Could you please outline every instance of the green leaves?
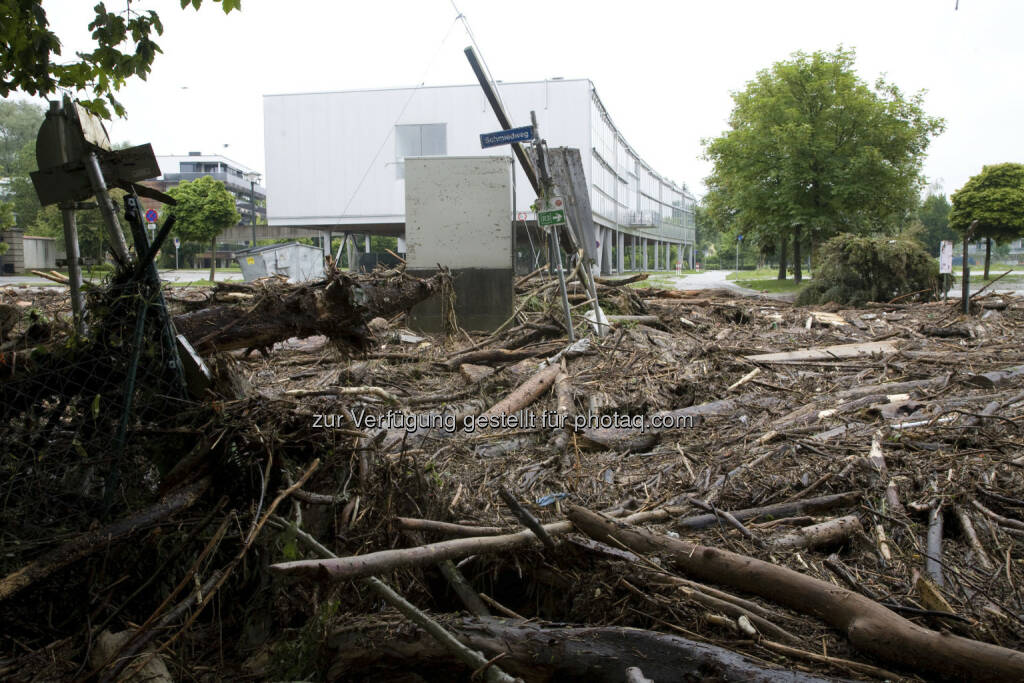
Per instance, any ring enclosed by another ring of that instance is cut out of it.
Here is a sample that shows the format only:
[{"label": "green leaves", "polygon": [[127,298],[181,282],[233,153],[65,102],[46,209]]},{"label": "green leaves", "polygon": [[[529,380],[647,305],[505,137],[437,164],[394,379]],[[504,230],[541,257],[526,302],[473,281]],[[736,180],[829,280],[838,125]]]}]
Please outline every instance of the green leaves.
[{"label": "green leaves", "polygon": [[730,119],[731,129],[717,138],[705,140],[705,158],[714,163],[714,172],[707,178],[709,218],[721,229],[740,230],[766,245],[801,229],[811,239],[821,239],[840,231],[858,232],[890,229],[903,223],[917,207],[921,164],[931,136],[943,131],[944,122],[921,111],[922,94],[905,98],[896,86],[879,79],[872,90],[854,71],[855,51],[838,48],[834,52],[794,53],[791,58],[759,72],[744,90],[733,94],[734,106]]},{"label": "green leaves", "polygon": [[1001,244],[1024,235],[1024,164],[1010,163],[984,166],[982,172],[970,178],[966,184],[952,196],[952,209],[949,219],[950,227],[963,235],[974,221],[978,219],[979,223],[971,238],[990,238]]},{"label": "green leaves", "polygon": [[240,216],[236,208],[234,197],[226,189],[223,183],[208,176],[204,176],[192,181],[185,181],[167,191],[179,203],[169,209],[176,218],[175,233],[185,241],[208,242],[226,228],[238,224]]},{"label": "green leaves", "polygon": [[[92,97],[82,100],[82,105],[100,116],[109,119],[112,112],[123,117],[125,109],[114,95],[131,77],[147,78],[156,55],[163,51],[152,38],[154,31],[158,37],[163,34],[163,26],[156,12],[110,12],[102,1],[94,6],[95,17],[88,27],[95,44],[93,51],[77,53],[78,61],[67,64],[55,64],[52,57],[61,55],[61,41],[49,28],[48,18],[40,0],[0,0],[0,97],[6,97],[14,90],[44,96],[62,89],[91,92]],[[225,13],[241,9],[241,0],[213,0],[220,3]],[[198,11],[203,0],[181,0],[182,9],[190,4]]]}]

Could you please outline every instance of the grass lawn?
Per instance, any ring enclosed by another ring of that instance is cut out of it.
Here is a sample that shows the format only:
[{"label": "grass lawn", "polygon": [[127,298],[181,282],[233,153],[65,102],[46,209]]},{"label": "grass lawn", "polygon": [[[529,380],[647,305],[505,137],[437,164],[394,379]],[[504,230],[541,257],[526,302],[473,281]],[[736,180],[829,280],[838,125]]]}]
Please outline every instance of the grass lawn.
[{"label": "grass lawn", "polygon": [[[993,281],[999,278],[999,284],[1006,283],[1013,283],[1015,284],[1024,283],[1024,275],[1015,273],[1002,277],[998,277],[1003,273],[1007,271],[1003,269],[1001,273],[994,270],[990,270],[990,276],[987,280],[981,277],[981,273],[977,275],[978,279],[987,282]],[[975,275],[972,271],[972,281],[975,277]],[[955,275],[959,275],[959,273],[954,273]]]},{"label": "grass lawn", "polygon": [[[770,269],[762,269],[750,271],[734,271],[726,276],[726,280],[733,281],[776,280],[778,275],[778,268],[772,268]],[[811,274],[809,269],[803,269],[802,274],[805,279],[809,279]],[[793,275],[788,275],[787,278],[791,279]]]},{"label": "grass lawn", "polygon": [[733,280],[736,285],[759,291],[763,291],[771,293],[798,293],[804,289],[810,282],[805,280],[798,284],[792,279],[782,280],[763,278],[757,279]]}]

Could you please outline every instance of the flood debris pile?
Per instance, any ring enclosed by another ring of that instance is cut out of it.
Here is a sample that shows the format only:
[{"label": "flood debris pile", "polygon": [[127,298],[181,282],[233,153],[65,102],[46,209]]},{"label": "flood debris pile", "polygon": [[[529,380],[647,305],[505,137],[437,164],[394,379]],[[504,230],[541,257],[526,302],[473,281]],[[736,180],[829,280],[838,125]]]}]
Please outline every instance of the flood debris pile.
[{"label": "flood debris pile", "polygon": [[[0,673],[12,679],[83,677],[114,680],[158,662],[175,679],[458,680],[624,680],[1019,679],[1024,673],[1024,551],[1024,435],[1024,354],[1018,343],[1024,323],[1024,300],[981,296],[970,318],[949,302],[800,307],[770,299],[597,284],[613,328],[603,337],[573,308],[574,342],[569,341],[555,280],[536,274],[521,281],[516,315],[497,333],[429,336],[407,329],[404,309],[445,285],[394,271],[299,286],[270,281],[169,294],[177,327],[205,357],[214,377],[208,389],[161,416],[131,419],[129,441],[142,477],[113,480],[98,461],[124,463],[126,455],[58,450],[68,413],[40,432],[50,446],[44,463],[17,459],[6,443],[0,605],[6,627]],[[60,478],[94,461],[98,463],[89,490]],[[30,495],[43,496],[53,513],[31,506]],[[145,459],[145,449],[159,447],[160,463]],[[66,401],[89,415],[87,398]],[[570,288],[572,306],[590,298]]]}]

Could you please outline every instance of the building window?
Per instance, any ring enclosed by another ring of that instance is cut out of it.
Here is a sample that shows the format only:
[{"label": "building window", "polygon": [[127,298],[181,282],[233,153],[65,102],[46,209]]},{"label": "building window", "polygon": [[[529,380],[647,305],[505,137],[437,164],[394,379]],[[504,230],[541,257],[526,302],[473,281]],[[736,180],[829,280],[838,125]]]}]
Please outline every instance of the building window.
[{"label": "building window", "polygon": [[429,156],[443,156],[447,154],[446,135],[446,124],[426,124],[396,125],[395,137],[396,141],[396,177],[400,179],[404,178],[404,161],[406,157]]}]

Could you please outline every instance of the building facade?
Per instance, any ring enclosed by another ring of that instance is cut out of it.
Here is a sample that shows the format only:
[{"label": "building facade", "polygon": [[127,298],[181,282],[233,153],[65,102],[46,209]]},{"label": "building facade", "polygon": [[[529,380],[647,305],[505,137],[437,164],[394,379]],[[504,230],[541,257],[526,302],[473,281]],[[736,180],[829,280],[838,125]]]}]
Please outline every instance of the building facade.
[{"label": "building facade", "polygon": [[[268,219],[271,226],[315,227],[324,231],[404,235],[404,158],[424,156],[487,156],[510,153],[507,148],[481,149],[480,135],[498,129],[497,121],[479,85],[471,85],[273,95],[264,96],[265,145],[268,186]],[[594,220],[598,230],[602,271],[669,267],[672,259],[692,264],[695,240],[694,197],[687,188],[662,176],[629,145],[604,107],[591,80],[557,80],[497,84],[498,91],[513,125],[529,124],[531,111],[536,113],[540,134],[550,146],[579,148],[588,183]],[[531,208],[536,198],[521,168],[516,170],[516,218],[530,224],[535,219]]]},{"label": "building facade", "polygon": [[159,177],[145,184],[165,192],[183,181],[190,181],[206,176],[222,182],[235,199],[236,207],[241,217],[240,224],[251,225],[254,205],[256,214],[255,224],[266,223],[266,190],[260,183],[260,178],[258,173],[222,155],[205,155],[200,152],[191,152],[186,156],[173,155],[156,157],[161,173]]}]

